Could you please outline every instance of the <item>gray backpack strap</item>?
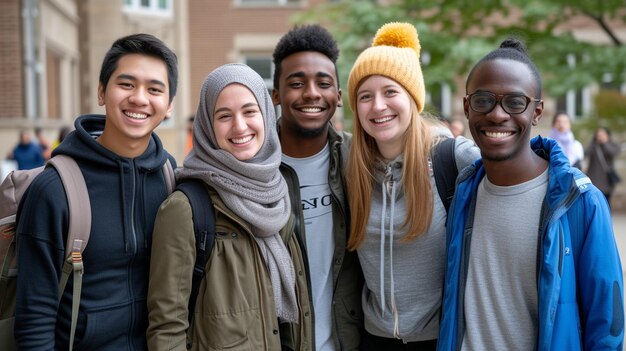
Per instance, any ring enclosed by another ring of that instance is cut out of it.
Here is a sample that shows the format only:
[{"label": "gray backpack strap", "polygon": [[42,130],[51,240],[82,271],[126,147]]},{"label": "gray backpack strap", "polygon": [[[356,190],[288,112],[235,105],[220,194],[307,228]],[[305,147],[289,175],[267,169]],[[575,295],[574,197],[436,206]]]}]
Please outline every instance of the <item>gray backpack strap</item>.
[{"label": "gray backpack strap", "polygon": [[169,159],[170,158],[168,158],[163,166],[163,171],[166,183],[168,194],[171,194],[176,186],[175,179],[174,171],[171,163]]},{"label": "gray backpack strap", "polygon": [[47,162],[55,167],[62,181],[68,202],[69,218],[69,226],[65,252],[65,259],[58,294],[60,300],[67,284],[70,275],[73,274],[72,313],[69,349],[71,351],[73,347],[79,309],[84,268],[82,258],[82,254],[89,239],[91,228],[91,216],[89,196],[84,178],[79,167],[73,158],[65,155],[57,155]]}]

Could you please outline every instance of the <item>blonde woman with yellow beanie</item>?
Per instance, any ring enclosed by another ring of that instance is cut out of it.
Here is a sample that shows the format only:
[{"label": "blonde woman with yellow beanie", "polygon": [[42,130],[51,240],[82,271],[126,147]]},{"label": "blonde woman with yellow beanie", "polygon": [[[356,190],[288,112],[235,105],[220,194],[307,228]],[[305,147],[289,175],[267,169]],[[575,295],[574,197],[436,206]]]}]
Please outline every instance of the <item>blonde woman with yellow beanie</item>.
[{"label": "blonde woman with yellow beanie", "polygon": [[[379,29],[371,46],[361,53],[350,72],[348,88],[350,106],[355,115],[352,146],[347,168],[348,190],[351,218],[349,249],[357,251],[366,281],[362,295],[366,331],[362,344],[362,350],[435,350],[437,343],[445,261],[445,234],[446,210],[437,193],[430,158],[432,148],[439,141],[452,136],[447,128],[421,114],[425,103],[425,86],[419,60],[420,46],[416,29],[409,23],[389,23]],[[454,148],[456,165],[459,171],[479,157],[479,151],[471,141],[463,137],[457,137]]]}]

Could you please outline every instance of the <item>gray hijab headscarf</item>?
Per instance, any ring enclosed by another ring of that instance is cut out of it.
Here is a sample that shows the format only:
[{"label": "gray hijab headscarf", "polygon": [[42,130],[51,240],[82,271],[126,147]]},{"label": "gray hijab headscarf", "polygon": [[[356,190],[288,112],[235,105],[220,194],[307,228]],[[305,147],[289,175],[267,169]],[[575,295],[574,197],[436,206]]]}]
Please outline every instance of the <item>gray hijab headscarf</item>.
[{"label": "gray hijab headscarf", "polygon": [[[226,64],[212,71],[206,78],[202,87],[198,109],[193,123],[193,148],[184,161],[183,168],[177,171],[177,181],[192,178],[200,179],[214,188],[229,209],[249,223],[269,271],[273,289],[277,315],[283,321],[297,321],[298,311],[295,289],[295,272],[291,257],[278,232],[288,221],[290,214],[290,202],[287,185],[279,170],[281,162],[281,151],[276,126],[276,119],[273,105],[264,80],[253,70],[245,64]],[[225,87],[236,82],[248,88],[255,96],[264,120],[265,139],[261,148],[253,158],[243,161],[237,159],[230,153],[218,147],[213,126],[214,112],[218,96]]]}]

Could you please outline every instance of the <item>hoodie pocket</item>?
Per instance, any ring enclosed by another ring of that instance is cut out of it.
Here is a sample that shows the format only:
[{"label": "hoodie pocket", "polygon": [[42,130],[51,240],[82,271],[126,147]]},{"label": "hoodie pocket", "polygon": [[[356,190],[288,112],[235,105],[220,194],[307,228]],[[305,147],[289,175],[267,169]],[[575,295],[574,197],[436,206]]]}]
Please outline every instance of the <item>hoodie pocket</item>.
[{"label": "hoodie pocket", "polygon": [[[105,348],[113,349],[124,345],[128,345],[128,338],[131,333],[129,320],[132,314],[130,305],[125,305],[107,309],[89,312],[83,315],[79,316],[76,334],[75,350],[93,350]],[[81,323],[84,327],[82,337],[78,339]]]}]

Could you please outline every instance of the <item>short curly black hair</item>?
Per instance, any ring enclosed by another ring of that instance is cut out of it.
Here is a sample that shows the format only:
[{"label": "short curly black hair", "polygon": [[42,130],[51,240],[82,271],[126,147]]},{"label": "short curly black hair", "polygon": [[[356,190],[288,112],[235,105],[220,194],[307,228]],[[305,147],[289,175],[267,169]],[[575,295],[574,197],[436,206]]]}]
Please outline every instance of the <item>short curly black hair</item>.
[{"label": "short curly black hair", "polygon": [[[329,32],[321,26],[316,24],[296,26],[283,36],[278,43],[273,53],[274,69],[275,67],[273,80],[274,88],[278,90],[279,84],[279,79],[281,72],[281,64],[284,59],[289,56],[296,53],[306,51],[313,51],[318,52],[328,57],[333,63],[335,67],[335,73],[338,78],[338,75],[336,63],[339,56],[339,49],[335,40]],[[339,82],[337,78],[338,87]]]}]

